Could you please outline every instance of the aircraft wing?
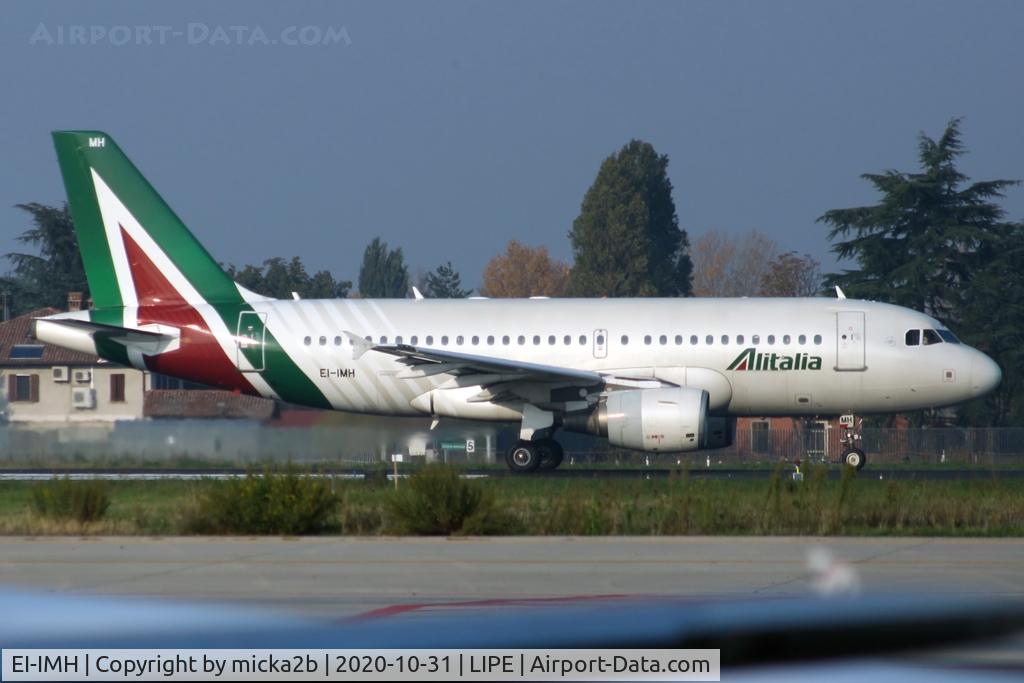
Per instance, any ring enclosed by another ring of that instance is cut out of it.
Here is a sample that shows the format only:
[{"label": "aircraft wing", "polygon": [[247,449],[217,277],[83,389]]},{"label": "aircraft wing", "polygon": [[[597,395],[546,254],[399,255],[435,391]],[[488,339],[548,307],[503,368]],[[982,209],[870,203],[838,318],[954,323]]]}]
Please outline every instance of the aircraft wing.
[{"label": "aircraft wing", "polygon": [[513,381],[530,380],[555,383],[566,383],[583,386],[605,385],[612,378],[593,371],[550,365],[525,362],[508,359],[407,345],[374,344],[350,332],[345,332],[353,342],[357,358],[367,351],[374,351],[398,357],[414,372],[408,378],[428,376],[437,374],[470,375],[484,384]]}]

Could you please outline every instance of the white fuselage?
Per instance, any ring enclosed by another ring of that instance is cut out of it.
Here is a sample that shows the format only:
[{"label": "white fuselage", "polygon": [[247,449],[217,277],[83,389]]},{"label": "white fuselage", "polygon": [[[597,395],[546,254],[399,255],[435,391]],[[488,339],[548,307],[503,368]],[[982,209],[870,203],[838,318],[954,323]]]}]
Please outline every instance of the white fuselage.
[{"label": "white fuselage", "polygon": [[[962,402],[989,391],[1000,379],[999,369],[987,356],[964,344],[946,342],[908,347],[905,334],[910,330],[942,329],[943,325],[927,315],[892,305],[848,299],[689,298],[685,299],[369,300],[249,301],[254,310],[265,315],[267,329],[338,410],[401,415],[430,413],[480,419],[517,420],[520,407],[514,403],[466,402],[479,392],[479,386],[458,386],[459,382],[444,373],[420,377],[394,356],[372,352],[357,356],[344,330],[371,339],[374,344],[400,344],[598,372],[641,382],[647,380],[708,389],[712,411],[735,415],[821,415],[893,412],[943,406]],[[729,369],[744,352],[748,363]],[[444,400],[423,401],[432,392]]]}]

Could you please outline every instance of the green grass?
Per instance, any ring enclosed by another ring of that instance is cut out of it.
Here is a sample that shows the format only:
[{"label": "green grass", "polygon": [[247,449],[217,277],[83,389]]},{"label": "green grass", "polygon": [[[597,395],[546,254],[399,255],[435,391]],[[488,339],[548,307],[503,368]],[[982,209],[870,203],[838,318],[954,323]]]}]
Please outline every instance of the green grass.
[{"label": "green grass", "polygon": [[[467,523],[472,511],[460,523],[428,532],[561,535],[829,535],[1024,536],[1024,479],[991,477],[953,481],[880,480],[876,477],[848,475],[841,479],[828,479],[826,468],[810,466],[802,483],[793,482],[782,467],[769,480],[723,480],[689,477],[685,469],[672,476],[646,480],[507,477],[472,482],[489,514],[484,522]],[[111,505],[103,520],[82,524],[49,520],[31,512],[29,482],[0,482],[0,533],[25,535],[57,533],[171,535],[185,532],[198,500],[225,490],[227,481],[109,482]],[[366,481],[334,480],[329,484],[337,499],[322,527],[331,533],[360,536],[425,532],[404,520],[395,496],[408,496],[409,480],[401,481],[399,493],[381,477]],[[422,500],[410,509],[431,509],[430,503]]]}]

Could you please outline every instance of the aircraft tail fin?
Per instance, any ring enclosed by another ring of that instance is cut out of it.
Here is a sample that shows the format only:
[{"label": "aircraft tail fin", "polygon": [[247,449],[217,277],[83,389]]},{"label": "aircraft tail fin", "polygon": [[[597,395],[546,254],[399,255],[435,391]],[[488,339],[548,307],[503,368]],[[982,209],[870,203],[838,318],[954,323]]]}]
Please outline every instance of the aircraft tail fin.
[{"label": "aircraft tail fin", "polygon": [[198,304],[214,302],[235,303],[243,299],[235,284],[121,150],[109,135],[100,131],[55,131],[53,137],[94,306],[98,309],[178,303]]}]

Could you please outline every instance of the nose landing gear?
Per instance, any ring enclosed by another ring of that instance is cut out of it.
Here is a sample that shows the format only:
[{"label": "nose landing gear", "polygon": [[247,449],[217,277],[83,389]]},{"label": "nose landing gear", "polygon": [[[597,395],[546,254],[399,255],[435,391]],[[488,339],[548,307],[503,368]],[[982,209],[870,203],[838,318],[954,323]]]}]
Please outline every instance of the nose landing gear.
[{"label": "nose landing gear", "polygon": [[840,416],[840,425],[842,432],[840,437],[841,451],[841,463],[854,468],[859,471],[866,465],[866,454],[859,446],[862,439],[859,428],[863,421],[856,421],[854,414]]}]

